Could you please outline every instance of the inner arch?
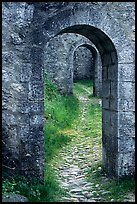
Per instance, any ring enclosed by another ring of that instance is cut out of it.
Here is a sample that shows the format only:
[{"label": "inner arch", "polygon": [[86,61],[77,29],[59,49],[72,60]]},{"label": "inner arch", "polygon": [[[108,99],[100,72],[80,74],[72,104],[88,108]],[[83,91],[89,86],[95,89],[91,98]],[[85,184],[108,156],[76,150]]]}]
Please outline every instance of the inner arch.
[{"label": "inner arch", "polygon": [[[88,79],[92,78],[93,82],[93,95],[96,96],[101,96],[102,77],[102,68],[101,61],[99,53],[95,47],[94,45],[94,48],[92,43],[92,45],[87,43],[81,43],[77,45],[77,43],[75,43],[75,48],[72,47],[74,47],[73,45],[69,52],[69,64],[70,70],[74,71],[74,55],[77,50],[82,47],[87,49],[88,50],[89,50],[91,56],[87,56],[87,60],[88,58],[92,59],[91,66],[90,64],[87,68],[85,67],[85,69],[86,69],[90,66],[89,70],[86,71],[88,71],[87,74],[89,74]],[[73,79],[74,81],[75,80],[74,73],[72,73],[73,77]],[[92,72],[92,74],[90,73],[88,72]],[[73,81],[72,80],[72,85],[73,83]],[[86,63],[85,65],[83,66],[86,66]],[[80,63],[79,61],[78,63]],[[83,62],[81,63],[83,64]]]},{"label": "inner arch", "polygon": [[90,40],[92,41],[92,42],[97,48],[101,55],[104,53],[106,53],[115,52],[116,56],[114,57],[118,57],[117,56],[116,50],[111,40],[104,32],[99,29],[95,27],[84,24],[80,25],[77,25],[71,26],[61,30],[57,35],[65,33],[76,33],[84,36]]},{"label": "inner arch", "polygon": [[55,36],[60,35],[64,33],[76,33],[86,37],[87,38],[95,45],[100,54],[102,62],[102,116],[102,147],[103,163],[104,169],[110,177],[111,176],[118,176],[118,99],[117,101],[118,95],[118,62],[117,53],[114,45],[110,38],[101,30],[95,27],[84,24],[82,25],[77,25],[71,26],[61,30],[62,31],[58,32]]}]

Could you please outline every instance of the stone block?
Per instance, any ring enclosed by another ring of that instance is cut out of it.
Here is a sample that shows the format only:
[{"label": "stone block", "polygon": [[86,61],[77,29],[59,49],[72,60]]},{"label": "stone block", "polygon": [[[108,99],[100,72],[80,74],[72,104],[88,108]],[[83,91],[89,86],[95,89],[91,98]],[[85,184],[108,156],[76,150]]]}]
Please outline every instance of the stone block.
[{"label": "stone block", "polygon": [[110,102],[110,110],[113,111],[118,111],[118,98],[114,97],[116,98],[111,98],[111,96],[109,100]]},{"label": "stone block", "polygon": [[124,137],[124,134],[122,138],[121,136],[118,140],[118,152],[122,153],[126,152],[130,152],[135,151],[135,137],[126,137],[126,134]]},{"label": "stone block", "polygon": [[118,86],[116,80],[115,82],[111,81],[110,84],[110,91],[111,89],[110,93],[110,97],[111,99],[115,99],[118,98]]},{"label": "stone block", "polygon": [[102,66],[102,80],[104,81],[108,80],[108,66]]},{"label": "stone block", "polygon": [[[114,54],[115,52],[113,44],[111,43],[107,37],[108,36],[104,37],[107,38],[103,40],[103,39],[102,37],[103,45],[105,46],[102,46],[106,49],[104,50],[107,50],[107,55],[109,52],[111,59],[111,63],[113,63],[114,59],[113,57],[113,62],[112,59],[112,55],[114,57],[115,55]],[[100,37],[100,34],[99,35]],[[111,55],[111,53],[112,53],[112,54]],[[110,64],[110,61],[109,62]]]},{"label": "stone block", "polygon": [[108,98],[103,97],[102,100],[102,107],[105,109],[112,111],[117,111],[118,109],[118,99],[116,98],[111,98],[111,96]]},{"label": "stone block", "polygon": [[15,81],[15,76],[13,72],[14,71],[8,70],[4,69],[6,70],[2,70],[2,81],[6,82]]},{"label": "stone block", "polygon": [[18,125],[20,126],[22,126],[20,125],[25,126],[25,124],[29,124],[29,114],[25,113],[21,114],[23,113],[18,113],[17,117],[18,121]]},{"label": "stone block", "polygon": [[117,82],[118,80],[118,65],[116,64],[114,65],[109,65],[108,68],[108,80],[115,81]]},{"label": "stone block", "polygon": [[129,63],[125,64],[119,64],[118,69],[118,81],[124,82],[128,81],[126,82],[135,82],[135,64],[133,63]]},{"label": "stone block", "polygon": [[10,67],[13,68],[15,64],[19,63],[20,59],[13,51],[6,51],[4,52],[3,50],[2,55],[2,60],[3,66],[6,66],[10,68]]},{"label": "stone block", "polygon": [[33,81],[29,83],[29,91],[28,96],[29,100],[44,100],[44,83],[38,81],[34,81],[33,83]]},{"label": "stone block", "polygon": [[31,54],[30,58],[31,56],[31,61],[33,64],[37,64],[41,65],[43,60],[44,55],[43,57],[44,52],[43,54],[43,49],[42,48],[37,46],[33,46],[32,48],[31,46],[31,52],[30,50]]},{"label": "stone block", "polygon": [[35,115],[37,114],[33,115],[30,117],[30,125],[33,126],[33,125],[36,126],[40,126],[44,124],[44,116],[42,115]]},{"label": "stone block", "polygon": [[113,133],[112,134],[116,133],[118,136],[118,130],[117,132],[118,128],[118,119],[119,113],[116,111],[110,111],[110,125],[113,129]]},{"label": "stone block", "polygon": [[134,101],[135,97],[135,83],[131,82],[118,82],[119,94],[119,98],[122,99],[126,99],[124,100],[131,98],[129,99],[133,99]]},{"label": "stone block", "polygon": [[109,177],[112,177],[117,176],[117,164],[116,166],[117,162],[117,156],[118,158],[117,152],[117,148],[114,148],[113,145],[111,150],[111,145],[109,149],[109,151],[106,147],[102,147],[102,152],[103,164],[103,168]]},{"label": "stone block", "polygon": [[19,33],[14,33],[16,32],[12,33],[11,34],[10,38],[11,36],[11,43],[13,43],[15,45],[19,45],[23,43],[23,39],[19,36]]},{"label": "stone block", "polygon": [[103,108],[102,109],[102,117],[103,123],[110,123],[110,119],[111,115],[110,111]]},{"label": "stone block", "polygon": [[111,57],[111,55],[109,54],[103,54],[102,57],[102,66],[108,66],[112,64]]},{"label": "stone block", "polygon": [[[112,64],[113,64],[117,65],[118,61],[117,55],[116,51],[112,51],[111,53],[111,60]],[[115,48],[113,46],[113,49],[112,50]]]},{"label": "stone block", "polygon": [[102,84],[102,97],[107,98],[111,97],[110,96],[110,81],[103,81]]},{"label": "stone block", "polygon": [[41,81],[42,83],[43,79],[44,71],[43,66],[44,65],[40,64],[36,63],[38,64],[34,63],[32,65],[32,72],[31,70],[32,74],[31,77],[32,79],[30,80],[34,79],[32,80]]},{"label": "stone block", "polygon": [[27,114],[26,113],[28,114],[30,111],[30,105],[29,100],[25,99],[26,100],[18,100],[17,102],[18,112],[23,113]]},{"label": "stone block", "polygon": [[119,122],[118,126],[119,132],[119,137],[125,137],[123,136],[130,137],[134,137],[135,135],[135,113],[133,112],[119,112]]},{"label": "stone block", "polygon": [[9,136],[9,140],[10,148],[12,151],[13,152],[17,152],[15,151],[19,152],[19,144],[20,138],[19,137],[18,130],[17,126],[10,126],[9,129],[9,134],[10,132]]},{"label": "stone block", "polygon": [[[40,144],[42,140],[44,142],[44,137],[43,124],[42,124],[38,126],[32,125],[30,127],[30,132],[29,133],[32,139],[32,140],[36,142],[36,144]],[[42,144],[44,145],[44,143]]]},{"label": "stone block", "polygon": [[118,172],[119,176],[122,176],[131,175],[131,176],[135,174],[135,153],[133,150],[132,152],[128,152],[120,153],[118,155]]},{"label": "stone block", "polygon": [[5,110],[2,115],[3,120],[5,121],[8,126],[11,126],[18,125],[18,122],[17,115],[13,113],[13,112],[9,110]]},{"label": "stone block", "polygon": [[15,100],[21,100],[25,98],[27,98],[28,92],[28,84],[26,83],[13,82],[11,83],[10,84],[10,89],[11,93]]},{"label": "stone block", "polygon": [[128,41],[128,43],[127,43],[125,43],[120,47],[118,48],[120,48],[118,54],[118,62],[122,64],[125,63],[125,64],[128,63],[126,64],[130,63],[134,63],[135,53],[134,55],[135,51],[131,46]]},{"label": "stone block", "polygon": [[36,113],[43,113],[44,107],[44,100],[29,100],[30,108],[30,113],[33,113],[31,114]]},{"label": "stone block", "polygon": [[30,137],[29,130],[29,123],[27,124],[21,124],[23,125],[19,126],[19,130],[20,138],[22,141],[27,142],[28,141]]},{"label": "stone block", "polygon": [[120,111],[127,111],[125,112],[131,111],[135,111],[135,99],[131,98],[126,98],[128,99],[118,99],[118,107]]},{"label": "stone block", "polygon": [[22,62],[27,63],[29,63],[31,59],[31,46],[30,42],[26,42],[22,45],[16,45],[15,48],[14,55],[15,55],[19,58],[21,62],[20,63]]},{"label": "stone block", "polygon": [[103,109],[108,109],[109,111],[110,107],[110,99],[108,98],[102,98],[102,105]]},{"label": "stone block", "polygon": [[103,148],[105,148],[107,156],[111,159],[113,159],[113,156],[116,155],[117,155],[118,145],[118,138],[117,138],[115,134],[115,136],[111,135],[104,135],[106,134],[102,135],[102,142]]},{"label": "stone block", "polygon": [[106,137],[109,137],[110,133],[110,124],[106,122],[107,123],[103,123],[102,126],[102,140],[105,145],[106,143]]}]

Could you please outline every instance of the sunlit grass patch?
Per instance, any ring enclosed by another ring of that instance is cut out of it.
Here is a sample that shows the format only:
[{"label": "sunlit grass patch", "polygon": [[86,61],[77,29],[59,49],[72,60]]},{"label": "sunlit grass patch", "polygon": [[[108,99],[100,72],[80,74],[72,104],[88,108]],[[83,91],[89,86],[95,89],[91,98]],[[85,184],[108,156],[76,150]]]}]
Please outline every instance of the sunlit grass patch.
[{"label": "sunlit grass patch", "polygon": [[78,95],[83,95],[88,97],[88,96],[92,95],[93,91],[93,81],[91,80],[78,80],[74,82],[74,89],[73,90],[75,95],[80,96]]}]

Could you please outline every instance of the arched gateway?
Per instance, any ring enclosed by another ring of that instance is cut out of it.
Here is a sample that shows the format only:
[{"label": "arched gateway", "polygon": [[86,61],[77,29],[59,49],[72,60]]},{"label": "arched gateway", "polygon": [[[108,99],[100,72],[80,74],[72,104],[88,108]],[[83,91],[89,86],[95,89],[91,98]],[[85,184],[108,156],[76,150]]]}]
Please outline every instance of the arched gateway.
[{"label": "arched gateway", "polygon": [[[134,138],[135,134],[134,129],[134,49],[133,45],[124,29],[121,25],[121,21],[115,20],[116,14],[109,10],[106,3],[100,2],[95,4],[91,2],[85,3],[68,2],[46,3],[18,3],[18,10],[23,9],[25,4],[29,15],[33,11],[33,15],[21,22],[19,29],[15,29],[15,33],[21,32],[26,34],[15,36],[11,39],[14,46],[7,48],[9,44],[4,45],[4,54],[9,53],[15,53],[13,58],[18,57],[20,65],[18,72],[22,74],[22,78],[16,77],[17,82],[20,86],[16,87],[16,84],[12,81],[8,82],[12,87],[14,101],[17,106],[15,112],[19,120],[17,122],[18,126],[11,124],[6,120],[6,116],[10,118],[14,115],[13,110],[10,113],[3,109],[3,122],[4,136],[6,142],[4,156],[6,161],[13,165],[21,174],[36,175],[43,179],[44,174],[44,135],[43,128],[44,124],[43,120],[44,110],[44,62],[43,57],[45,46],[51,38],[64,33],[77,33],[89,39],[95,46],[100,54],[102,62],[102,122],[103,164],[105,169],[109,176],[116,176],[133,175],[135,166],[134,161]],[[9,144],[17,148],[8,148],[9,140],[6,138],[11,138],[12,132],[16,135],[17,141],[16,145],[13,138]],[[11,24],[7,22],[11,19],[6,18],[4,28],[10,29]],[[8,9],[14,13],[14,7],[4,6],[4,12]],[[30,71],[30,75],[26,75],[28,78],[24,80],[25,72],[25,68]],[[27,60],[23,58],[25,50],[28,53]],[[21,111],[21,106],[24,102],[26,109]],[[18,25],[18,20],[13,18],[14,25]],[[8,150],[10,154],[6,155],[6,149]],[[15,149],[18,149],[18,154],[15,154]],[[10,40],[5,37],[4,42]],[[20,48],[18,45],[15,41],[19,42]],[[21,15],[18,11],[17,15]],[[24,24],[29,20],[29,23]],[[13,131],[12,127],[16,128]],[[22,39],[24,40],[22,44]],[[4,83],[6,83],[3,78]]]},{"label": "arched gateway", "polygon": [[[117,53],[115,48],[114,45],[110,39],[104,32],[97,28],[89,25],[76,25],[69,27],[66,28],[60,31],[58,34],[69,33],[76,33],[84,36],[88,38],[97,48],[100,54],[102,61],[102,70],[103,74],[102,77],[102,89],[104,90],[102,93],[102,106],[103,110],[102,115],[103,115],[102,122],[102,127],[103,155],[103,162],[106,170],[108,174],[112,175],[116,175],[117,173],[118,168],[117,164],[118,160],[118,100],[117,102],[118,94],[118,64]],[[64,81],[69,81],[65,77]]]}]

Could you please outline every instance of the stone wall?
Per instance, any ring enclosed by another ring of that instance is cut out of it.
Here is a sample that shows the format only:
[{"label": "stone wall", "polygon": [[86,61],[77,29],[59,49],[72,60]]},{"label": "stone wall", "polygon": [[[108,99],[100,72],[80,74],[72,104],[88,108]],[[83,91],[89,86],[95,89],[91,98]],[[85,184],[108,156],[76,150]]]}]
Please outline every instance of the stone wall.
[{"label": "stone wall", "polygon": [[[43,130],[44,122],[44,67],[54,79],[62,91],[72,94],[73,80],[73,61],[74,53],[80,45],[76,46],[77,42],[74,38],[69,45],[69,34],[81,35],[85,42],[80,44],[85,44],[94,45],[101,60],[101,66],[97,66],[102,72],[100,81],[102,92],[102,136],[103,166],[108,175],[118,177],[126,175],[133,175],[135,171],[135,116],[135,81],[134,50],[135,40],[134,36],[135,30],[135,2],[34,2],[2,2],[3,22],[2,29],[3,35],[2,50],[3,54],[2,83],[2,108],[3,112],[2,116],[3,124],[3,163],[4,171],[9,170],[14,173],[14,171],[23,174],[44,178],[44,134]],[[100,78],[100,71],[97,70],[95,81]],[[63,35],[66,35],[66,41],[61,39]],[[54,72],[57,68],[58,72]]]},{"label": "stone wall", "polygon": [[78,47],[74,53],[74,60],[73,64],[74,70],[74,80],[87,79],[93,79],[94,77],[94,67],[93,69],[94,63],[94,59],[92,55],[91,51],[84,47],[79,47],[79,49]]},{"label": "stone wall", "polygon": [[43,75],[40,63],[41,55],[40,48],[36,47],[33,41],[31,27],[32,19],[33,21],[34,6],[26,3],[6,2],[2,4],[3,19],[3,23],[2,27],[3,37],[2,49],[3,55],[2,84],[2,107],[3,111],[2,115],[3,143],[3,164],[4,172],[8,171],[10,174],[18,173],[32,176],[37,175],[43,179],[44,173],[43,171],[44,167],[44,149],[43,126],[44,90],[40,87],[43,82]]},{"label": "stone wall", "polygon": [[[100,56],[92,42],[83,36],[77,34],[67,33],[62,34],[64,35],[59,35],[52,38],[47,42],[44,51],[44,63],[45,71],[48,75],[48,76],[57,86],[61,93],[66,94],[71,94],[73,91],[73,81],[76,79],[82,79],[86,78],[89,79],[93,79],[95,82],[94,87],[95,85],[95,91],[94,95],[99,96],[101,95],[102,77],[102,71],[101,60]],[[74,59],[76,58],[76,52],[80,55],[78,59]],[[76,74],[76,69],[77,71],[77,77]],[[82,57],[81,55],[83,55],[83,59]]]}]

